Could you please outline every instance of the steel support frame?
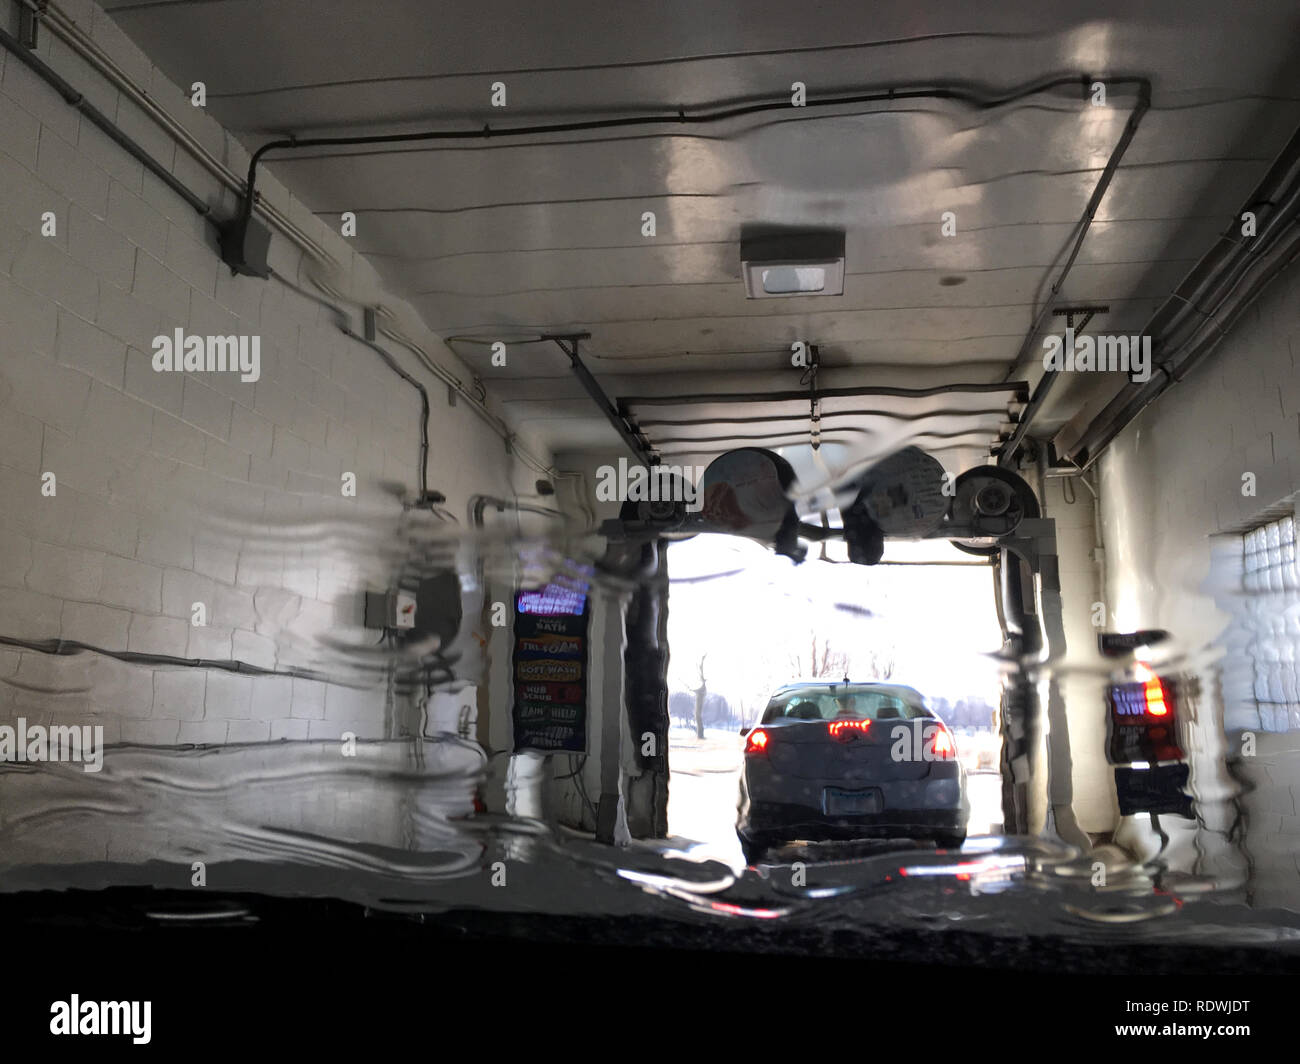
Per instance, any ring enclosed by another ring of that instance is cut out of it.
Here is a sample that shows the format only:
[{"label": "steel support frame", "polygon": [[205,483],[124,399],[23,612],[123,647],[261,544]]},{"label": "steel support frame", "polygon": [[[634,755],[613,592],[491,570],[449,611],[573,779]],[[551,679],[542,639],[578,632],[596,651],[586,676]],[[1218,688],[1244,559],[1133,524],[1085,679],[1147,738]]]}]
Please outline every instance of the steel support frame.
[{"label": "steel support frame", "polygon": [[644,438],[633,432],[610,398],[580,357],[579,345],[581,341],[590,338],[590,332],[563,334],[541,334],[541,339],[553,341],[569,359],[572,372],[584,389],[619,435],[624,444],[647,466],[658,465],[658,459]]}]

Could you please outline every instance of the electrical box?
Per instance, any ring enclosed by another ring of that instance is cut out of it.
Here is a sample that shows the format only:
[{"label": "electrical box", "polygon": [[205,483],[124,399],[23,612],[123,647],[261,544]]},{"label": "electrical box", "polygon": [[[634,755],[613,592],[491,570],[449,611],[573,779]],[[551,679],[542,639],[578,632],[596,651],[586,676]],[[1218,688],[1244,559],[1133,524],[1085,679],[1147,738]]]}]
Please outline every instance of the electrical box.
[{"label": "electrical box", "polygon": [[364,624],[367,629],[414,629],[416,619],[416,597],[414,591],[400,590],[385,592],[367,592],[365,598],[365,611]]},{"label": "electrical box", "polygon": [[254,218],[241,214],[219,226],[220,247],[222,260],[234,273],[266,279],[270,274],[268,256],[271,234],[270,229]]}]

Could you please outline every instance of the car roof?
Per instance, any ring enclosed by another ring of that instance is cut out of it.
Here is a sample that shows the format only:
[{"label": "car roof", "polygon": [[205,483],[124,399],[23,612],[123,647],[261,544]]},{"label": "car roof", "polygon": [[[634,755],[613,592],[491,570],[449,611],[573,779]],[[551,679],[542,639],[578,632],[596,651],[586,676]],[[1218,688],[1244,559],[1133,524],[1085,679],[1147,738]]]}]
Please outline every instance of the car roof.
[{"label": "car roof", "polygon": [[890,693],[905,698],[923,701],[921,694],[915,688],[901,684],[873,681],[848,681],[823,678],[789,683],[778,688],[774,695],[809,687],[832,688],[842,688],[849,693],[872,691]]}]

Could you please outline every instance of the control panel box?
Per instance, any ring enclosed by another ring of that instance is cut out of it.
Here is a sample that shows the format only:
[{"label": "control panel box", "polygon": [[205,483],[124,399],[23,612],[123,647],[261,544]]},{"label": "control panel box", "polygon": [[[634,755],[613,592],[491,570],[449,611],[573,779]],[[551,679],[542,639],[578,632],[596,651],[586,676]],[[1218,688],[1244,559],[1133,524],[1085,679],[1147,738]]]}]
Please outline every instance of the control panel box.
[{"label": "control panel box", "polygon": [[416,613],[416,597],[413,591],[400,590],[385,592],[367,592],[365,598],[364,626],[370,629],[411,629],[415,627]]}]

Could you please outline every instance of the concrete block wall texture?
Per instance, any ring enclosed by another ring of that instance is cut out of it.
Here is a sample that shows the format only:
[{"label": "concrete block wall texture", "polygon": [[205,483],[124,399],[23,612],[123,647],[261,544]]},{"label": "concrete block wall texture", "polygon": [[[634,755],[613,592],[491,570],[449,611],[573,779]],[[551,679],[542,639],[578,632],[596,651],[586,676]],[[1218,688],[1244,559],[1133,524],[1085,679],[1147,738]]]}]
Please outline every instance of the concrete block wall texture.
[{"label": "concrete block wall texture", "polygon": [[[1194,646],[1215,640],[1229,617],[1205,606],[1204,595],[1210,573],[1211,534],[1237,531],[1300,488],[1300,299],[1300,274],[1293,268],[1276,280],[1210,357],[1134,422],[1114,443],[1102,461],[1103,508],[1113,604],[1132,623],[1176,626],[1183,641]],[[1242,495],[1242,476],[1249,471],[1258,479],[1254,496]]]},{"label": "concrete block wall texture", "polygon": [[[331,311],[280,281],[233,276],[218,258],[214,229],[166,185],[115,145],[21,63],[0,53],[0,441],[0,635],[36,641],[63,638],[119,651],[243,662],[264,668],[311,671],[328,678],[259,680],[221,670],[130,665],[96,655],[54,656],[0,649],[0,720],[103,723],[107,742],[237,743],[289,738],[386,737],[394,726],[384,684],[338,666],[330,646],[375,642],[361,627],[363,589],[384,586],[400,559],[392,553],[406,524],[389,483],[416,493],[420,397],[370,350],[342,335]],[[449,409],[436,380],[410,353],[390,344],[394,357],[427,386],[433,399],[428,479],[458,514],[475,491],[508,496],[537,479],[463,403]],[[234,213],[235,197],[94,70],[45,32],[39,54],[211,205],[219,218]],[[103,48],[218,157],[241,174],[248,164],[245,148],[158,72],[93,2],[64,5]],[[156,372],[153,341],[178,329],[190,336],[260,336],[260,376],[245,382],[236,372]],[[337,257],[355,291],[382,292],[377,275],[341,238],[263,171],[258,190]],[[277,274],[305,288],[311,265],[292,243],[276,236],[270,260]],[[426,331],[415,340],[464,377],[438,339]],[[356,475],[356,498],[340,491],[344,472]],[[46,473],[54,473],[54,494],[41,493]],[[42,232],[47,211],[54,215],[53,235]],[[205,624],[195,625],[195,603],[203,603]]]},{"label": "concrete block wall texture", "polygon": [[[177,867],[177,885],[189,882],[192,861],[225,862],[263,858],[267,847],[330,847],[345,840],[393,850],[407,849],[417,832],[426,848],[443,852],[448,863],[468,868],[478,854],[478,842],[458,837],[454,827],[435,817],[411,818],[412,807],[441,808],[453,816],[471,810],[470,795],[450,795],[445,780],[473,768],[483,756],[467,744],[447,744],[416,754],[411,744],[359,744],[355,758],[322,757],[315,743],[281,749],[265,746],[232,746],[187,754],[184,780],[193,792],[184,807],[174,802],[175,781],[159,771],[159,761],[149,750],[115,750],[111,772],[86,775],[77,764],[50,764],[41,773],[12,771],[4,773],[4,802],[0,804],[0,829],[7,842],[0,859],[10,889],[44,885],[39,865],[70,864],[165,862]],[[434,760],[423,783],[412,780],[426,756]],[[141,871],[141,882],[150,883],[157,870]]]},{"label": "concrete block wall texture", "polygon": [[[1192,777],[1198,795],[1214,797],[1244,789],[1237,801],[1249,820],[1248,859],[1256,904],[1280,903],[1293,894],[1300,869],[1300,820],[1296,811],[1300,741],[1294,722],[1262,719],[1252,691],[1252,642],[1267,621],[1296,611],[1296,594],[1243,595],[1241,530],[1260,523],[1300,487],[1300,274],[1294,266],[1272,284],[1210,356],[1117,437],[1101,462],[1101,497],[1109,586],[1108,602],[1123,629],[1167,628],[1195,664],[1201,684],[1196,721],[1188,737],[1198,752],[1196,764],[1216,764],[1219,756],[1231,758],[1235,777]],[[1241,756],[1245,731],[1255,736],[1256,756]],[[1243,475],[1255,474],[1255,495],[1243,494]],[[1229,867],[1235,858],[1226,854],[1219,863]]]}]

